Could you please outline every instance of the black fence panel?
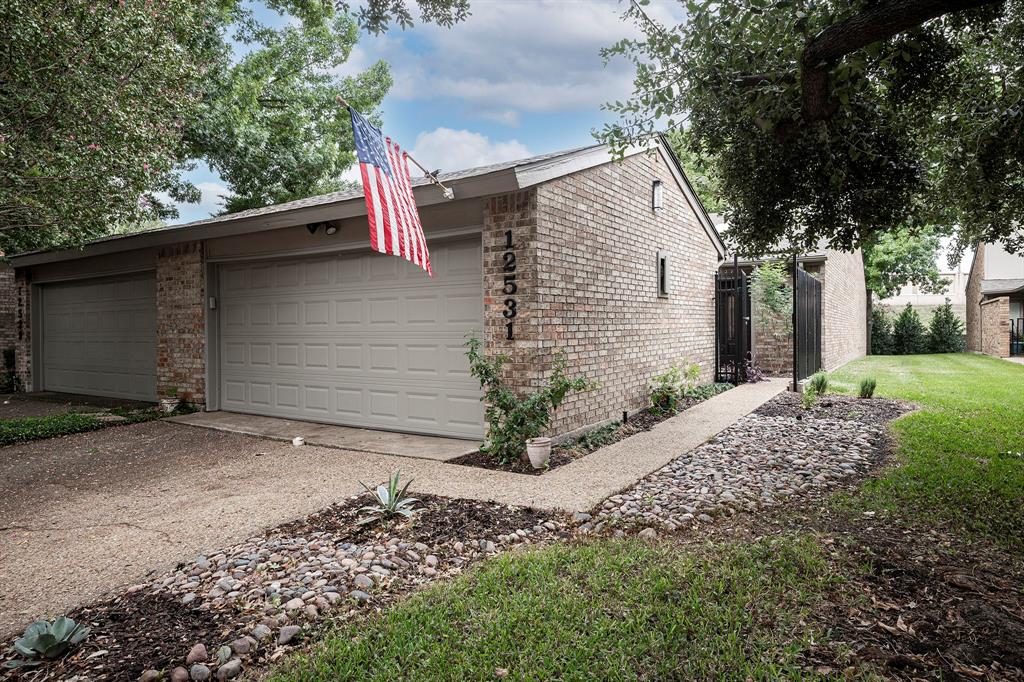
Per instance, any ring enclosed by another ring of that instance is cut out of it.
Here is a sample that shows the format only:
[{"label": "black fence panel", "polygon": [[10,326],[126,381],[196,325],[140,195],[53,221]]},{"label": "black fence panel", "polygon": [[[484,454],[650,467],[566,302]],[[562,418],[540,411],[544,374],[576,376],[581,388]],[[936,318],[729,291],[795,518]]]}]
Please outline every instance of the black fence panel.
[{"label": "black fence panel", "polygon": [[1024,318],[1011,319],[1010,320],[1010,356],[1020,356],[1024,355]]},{"label": "black fence panel", "polygon": [[751,340],[750,333],[750,316],[749,277],[738,268],[729,274],[715,273],[716,347],[716,362],[715,381],[737,384],[746,380],[746,362],[749,356]]},{"label": "black fence panel", "polygon": [[802,380],[822,369],[821,338],[822,298],[820,281],[802,269],[796,268],[795,316],[794,355],[796,380]]}]

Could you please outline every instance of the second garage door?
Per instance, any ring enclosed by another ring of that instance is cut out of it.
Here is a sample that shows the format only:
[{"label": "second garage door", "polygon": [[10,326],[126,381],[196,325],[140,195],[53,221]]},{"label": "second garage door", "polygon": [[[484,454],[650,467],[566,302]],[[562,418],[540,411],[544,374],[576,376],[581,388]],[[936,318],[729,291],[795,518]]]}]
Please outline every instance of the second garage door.
[{"label": "second garage door", "polygon": [[480,243],[477,239],[431,245],[432,281],[417,267],[399,258],[373,253],[224,265],[220,268],[220,401],[224,410],[390,430],[475,438],[483,436],[483,410],[478,382],[470,376],[463,346],[467,332],[482,329],[483,310]]}]

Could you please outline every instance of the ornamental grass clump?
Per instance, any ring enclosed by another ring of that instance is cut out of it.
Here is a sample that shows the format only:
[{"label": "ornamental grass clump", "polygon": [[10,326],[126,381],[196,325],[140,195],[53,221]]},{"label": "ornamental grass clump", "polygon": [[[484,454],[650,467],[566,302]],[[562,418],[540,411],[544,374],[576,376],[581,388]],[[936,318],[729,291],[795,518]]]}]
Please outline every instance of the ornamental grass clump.
[{"label": "ornamental grass clump", "polygon": [[813,391],[816,396],[824,395],[827,391],[829,383],[829,378],[827,372],[819,371],[810,377],[808,381],[808,387]]},{"label": "ornamental grass clump", "polygon": [[502,378],[502,370],[509,357],[504,354],[488,357],[481,352],[481,341],[472,334],[466,343],[471,375],[478,379],[484,392],[485,415],[488,425],[486,440],[481,446],[480,451],[493,456],[505,466],[523,457],[528,440],[539,437],[550,425],[554,413],[570,393],[594,390],[598,383],[580,377],[571,379],[566,376],[567,361],[564,352],[556,352],[546,384],[531,394],[518,394],[507,387]]},{"label": "ornamental grass clump", "polygon": [[876,380],[872,377],[864,377],[859,384],[859,397],[866,399],[872,398],[876,388]]}]

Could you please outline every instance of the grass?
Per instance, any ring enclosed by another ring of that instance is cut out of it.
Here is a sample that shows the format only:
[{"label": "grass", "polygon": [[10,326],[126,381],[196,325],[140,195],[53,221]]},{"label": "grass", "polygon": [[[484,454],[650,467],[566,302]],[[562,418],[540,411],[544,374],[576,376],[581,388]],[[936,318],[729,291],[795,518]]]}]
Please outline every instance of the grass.
[{"label": "grass", "polygon": [[497,557],[471,573],[408,598],[382,614],[358,623],[340,626],[310,652],[290,659],[270,675],[270,681],[365,680],[490,680],[507,670],[507,679],[612,680],[714,679],[727,680],[814,679],[797,661],[797,655],[811,644],[813,634],[802,622],[834,579],[816,542],[808,536],[789,536],[747,544],[706,545],[683,553],[669,544],[653,545],[637,541],[599,541],[574,545],[558,545],[522,554]]},{"label": "grass", "polygon": [[874,356],[855,361],[830,376],[835,389],[856,394],[860,379],[871,376],[877,380],[876,396],[905,399],[917,403],[922,409],[897,421],[892,425],[897,437],[899,464],[880,478],[869,481],[863,488],[863,500],[870,507],[894,511],[921,521],[949,523],[971,536],[989,539],[1017,554],[1024,554],[1024,455],[1016,454],[1024,452],[1024,366],[972,353],[910,356]]},{"label": "grass", "polygon": [[6,419],[0,419],[0,447],[8,445],[97,430],[112,426],[139,423],[160,418],[164,415],[155,409],[135,409],[115,408],[108,411],[112,414],[122,417],[121,421],[103,420],[92,414],[70,412],[43,416],[34,416]]}]

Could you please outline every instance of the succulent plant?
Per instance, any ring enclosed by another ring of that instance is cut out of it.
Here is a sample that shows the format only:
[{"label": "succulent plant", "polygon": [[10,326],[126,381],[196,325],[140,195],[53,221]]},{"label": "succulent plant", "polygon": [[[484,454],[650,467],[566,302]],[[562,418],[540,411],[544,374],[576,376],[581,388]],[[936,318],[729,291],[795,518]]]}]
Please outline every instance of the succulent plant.
[{"label": "succulent plant", "polygon": [[418,502],[417,498],[406,497],[406,491],[412,482],[412,478],[399,490],[400,471],[396,471],[391,477],[387,485],[383,484],[378,485],[375,490],[360,481],[360,485],[369,493],[374,496],[376,503],[359,509],[358,513],[367,513],[370,515],[359,522],[368,523],[379,517],[385,518],[398,515],[408,518],[414,513],[413,505]]},{"label": "succulent plant", "polygon": [[69,618],[62,616],[51,622],[40,620],[33,623],[27,628],[23,635],[14,642],[13,649],[25,658],[7,661],[3,667],[10,668],[38,665],[45,659],[50,660],[59,658],[83,641],[89,632],[89,628]]}]

